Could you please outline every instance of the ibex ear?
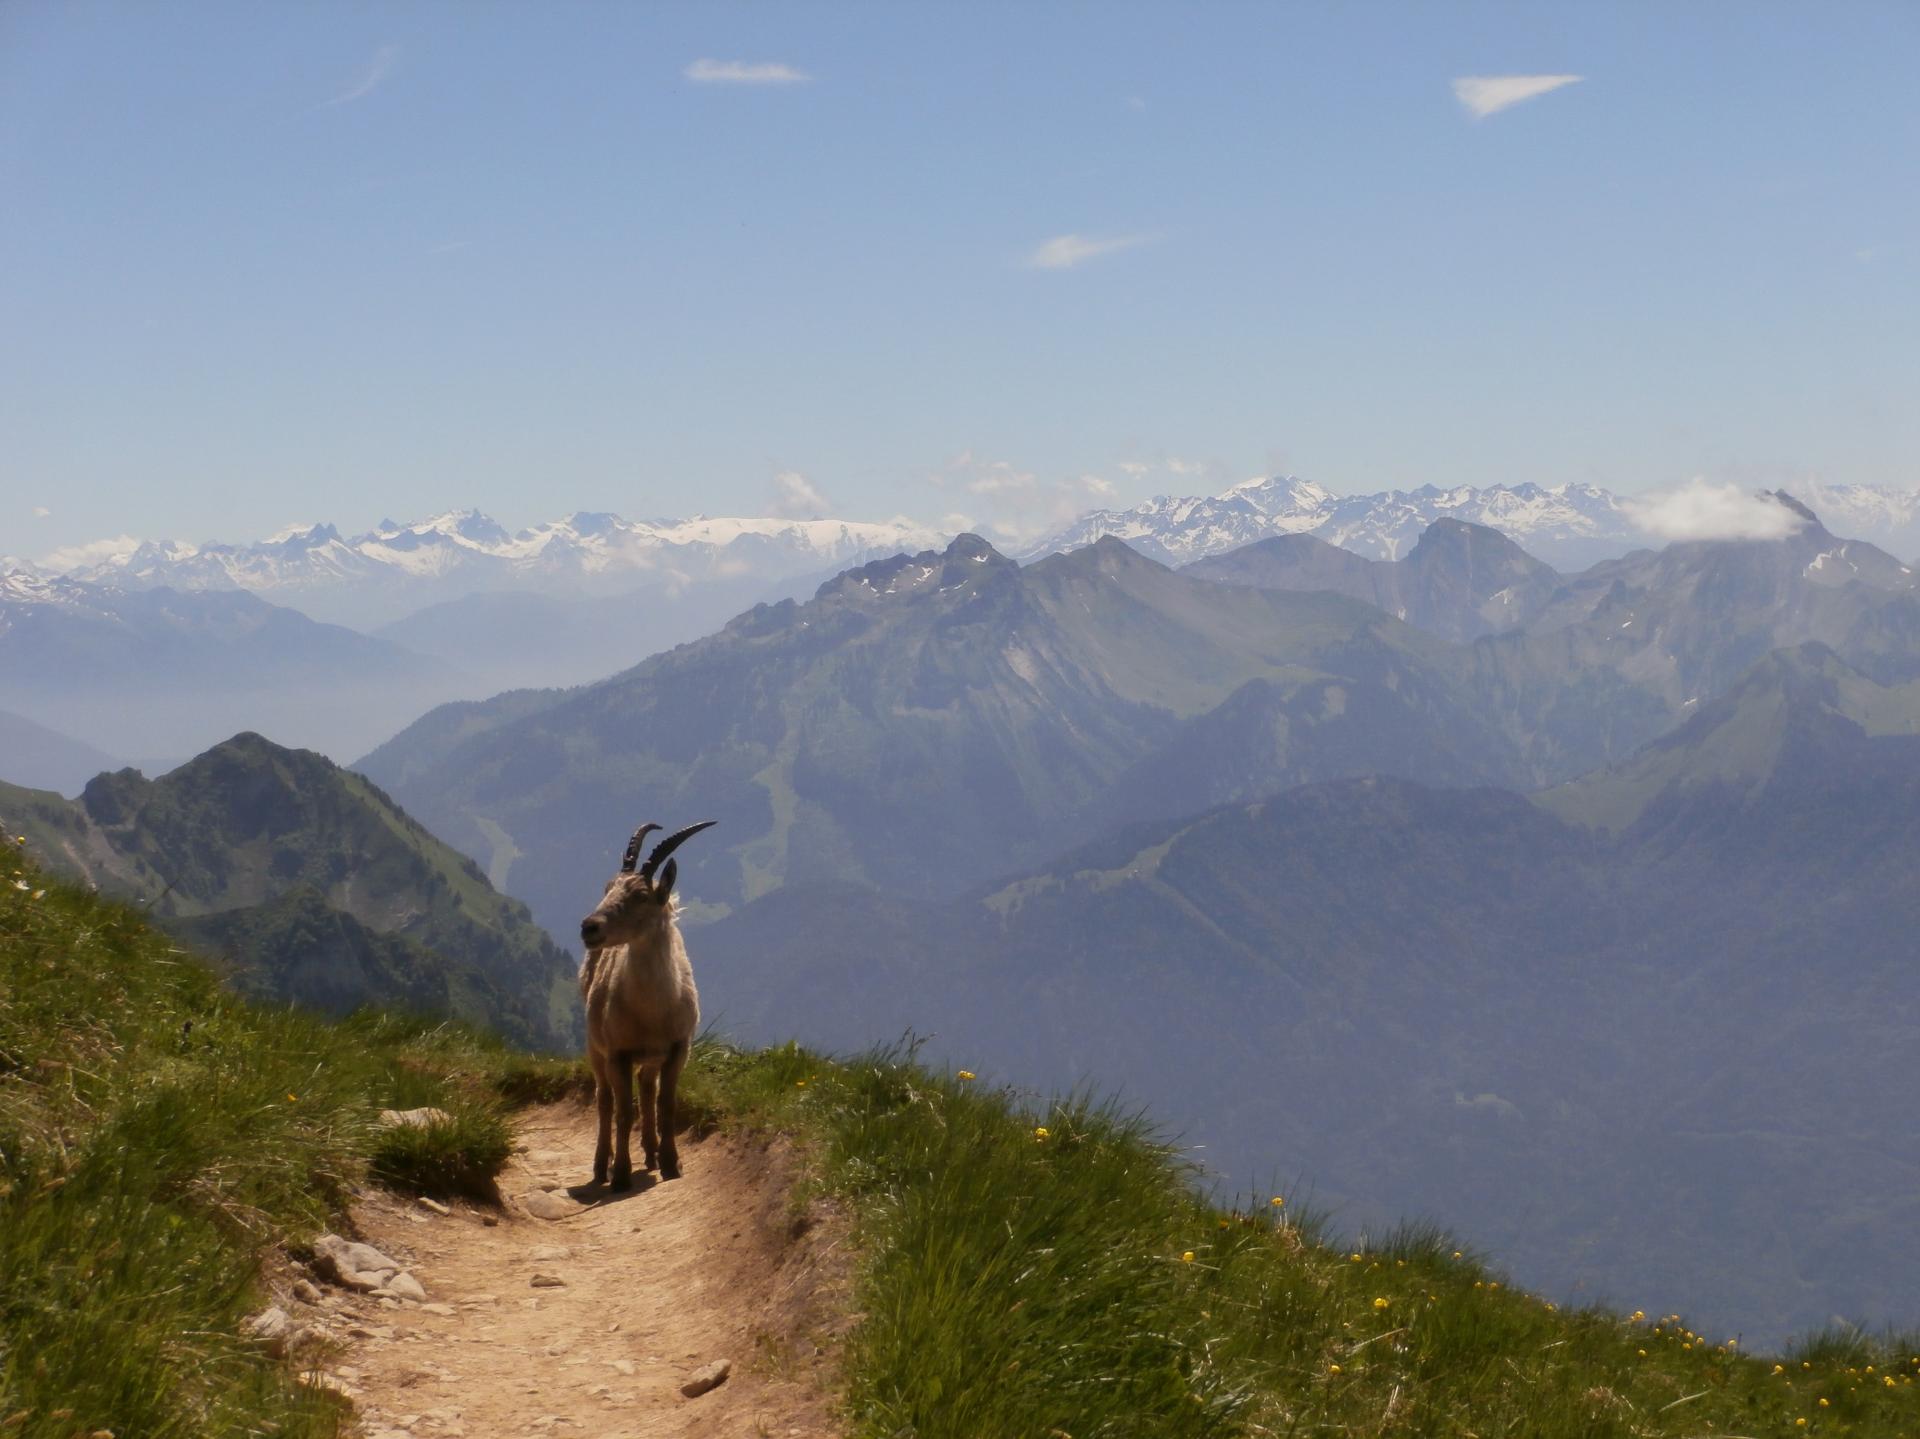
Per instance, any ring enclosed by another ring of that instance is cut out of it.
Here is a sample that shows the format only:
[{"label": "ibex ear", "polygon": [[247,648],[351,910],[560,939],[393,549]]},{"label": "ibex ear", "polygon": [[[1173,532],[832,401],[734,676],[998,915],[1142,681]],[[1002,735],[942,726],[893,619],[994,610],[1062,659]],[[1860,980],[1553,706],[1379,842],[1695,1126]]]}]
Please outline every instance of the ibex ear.
[{"label": "ibex ear", "polygon": [[669,858],[660,873],[655,883],[655,889],[663,903],[670,897],[677,879],[677,860]]}]

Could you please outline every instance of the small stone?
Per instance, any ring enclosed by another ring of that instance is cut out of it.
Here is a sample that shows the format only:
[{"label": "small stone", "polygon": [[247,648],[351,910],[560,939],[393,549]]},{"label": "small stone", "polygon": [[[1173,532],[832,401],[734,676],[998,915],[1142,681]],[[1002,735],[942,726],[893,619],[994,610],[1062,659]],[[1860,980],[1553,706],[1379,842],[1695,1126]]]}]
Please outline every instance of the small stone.
[{"label": "small stone", "polygon": [[688,1377],[680,1387],[680,1392],[689,1399],[700,1397],[726,1381],[731,1371],[731,1359],[720,1359],[701,1368]]},{"label": "small stone", "polygon": [[425,1303],[421,1305],[422,1311],[442,1316],[454,1316],[457,1312],[452,1304],[437,1303]]},{"label": "small stone", "polygon": [[450,1216],[452,1212],[449,1207],[425,1196],[419,1196],[416,1201],[421,1207],[437,1215],[444,1217]]},{"label": "small stone", "polygon": [[624,1376],[632,1376],[637,1372],[636,1367],[630,1360],[622,1359],[609,1361],[610,1367]]},{"label": "small stone", "polygon": [[484,1227],[497,1227],[499,1223],[499,1218],[495,1215],[488,1213],[481,1216],[481,1221]]},{"label": "small stone", "polygon": [[566,1282],[558,1276],[546,1273],[534,1273],[530,1279],[530,1287],[542,1288],[566,1287]]},{"label": "small stone", "polygon": [[564,1260],[572,1257],[573,1252],[569,1247],[558,1245],[544,1245],[536,1247],[529,1252],[529,1259],[538,1262]]},{"label": "small stone", "polygon": [[403,1271],[390,1278],[385,1287],[386,1293],[395,1297],[421,1302],[426,1300],[427,1292],[417,1279],[409,1273]]},{"label": "small stone", "polygon": [[302,1278],[296,1280],[291,1287],[292,1296],[306,1304],[319,1304],[324,1296],[317,1286],[309,1280]]},{"label": "small stone", "polygon": [[564,1219],[581,1212],[582,1206],[557,1193],[537,1190],[520,1196],[520,1203],[527,1213],[536,1218],[547,1220]]},{"label": "small stone", "polygon": [[291,1318],[279,1306],[271,1306],[244,1320],[241,1327],[244,1334],[263,1343],[270,1354],[279,1357],[285,1354],[287,1339],[293,1328]]},{"label": "small stone", "polygon": [[313,1267],[316,1273],[345,1287],[367,1292],[382,1288],[388,1278],[401,1270],[398,1263],[371,1246],[346,1240],[329,1232],[315,1240]]}]

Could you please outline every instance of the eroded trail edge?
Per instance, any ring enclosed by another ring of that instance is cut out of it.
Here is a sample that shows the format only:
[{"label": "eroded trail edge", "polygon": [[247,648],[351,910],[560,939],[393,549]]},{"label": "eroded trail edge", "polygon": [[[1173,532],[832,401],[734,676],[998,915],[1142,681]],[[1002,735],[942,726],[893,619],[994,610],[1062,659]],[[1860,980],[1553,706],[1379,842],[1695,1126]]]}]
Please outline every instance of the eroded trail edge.
[{"label": "eroded trail edge", "polygon": [[[427,1291],[423,1302],[327,1289],[316,1306],[345,1346],[325,1367],[352,1400],[371,1439],[590,1434],[600,1439],[654,1439],[658,1436],[835,1436],[838,1339],[849,1328],[844,1225],[830,1212],[794,1208],[795,1157],[785,1140],[728,1136],[682,1141],[685,1178],[616,1195],[582,1185],[591,1168],[592,1119],[579,1105],[555,1105],[522,1115],[519,1148],[501,1182],[505,1212],[455,1204],[445,1215],[397,1196],[371,1194],[354,1212],[364,1240],[402,1264]],[[727,1379],[696,1398],[682,1386],[724,1361]]]}]

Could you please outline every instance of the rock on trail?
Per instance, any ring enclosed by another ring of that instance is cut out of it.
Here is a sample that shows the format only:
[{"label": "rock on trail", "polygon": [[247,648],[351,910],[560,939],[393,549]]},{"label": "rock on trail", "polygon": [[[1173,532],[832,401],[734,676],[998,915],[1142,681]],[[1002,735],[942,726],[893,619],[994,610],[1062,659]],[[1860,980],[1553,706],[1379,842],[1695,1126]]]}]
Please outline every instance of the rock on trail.
[{"label": "rock on trail", "polygon": [[[784,1141],[684,1137],[685,1178],[616,1196],[584,1184],[591,1170],[591,1112],[565,1103],[527,1113],[520,1129],[526,1147],[500,1181],[509,1203],[503,1215],[456,1205],[446,1216],[390,1195],[371,1193],[354,1212],[368,1249],[422,1289],[427,1304],[399,1292],[390,1276],[377,1290],[328,1289],[319,1300],[331,1332],[347,1340],[323,1375],[353,1400],[370,1439],[483,1439],[523,1435],[637,1439],[689,1436],[824,1439],[840,1434],[835,1395],[839,1336],[847,1329],[848,1264],[837,1220],[795,1225],[788,1201],[795,1161]],[[333,1263],[357,1276],[368,1255],[344,1251]]]}]

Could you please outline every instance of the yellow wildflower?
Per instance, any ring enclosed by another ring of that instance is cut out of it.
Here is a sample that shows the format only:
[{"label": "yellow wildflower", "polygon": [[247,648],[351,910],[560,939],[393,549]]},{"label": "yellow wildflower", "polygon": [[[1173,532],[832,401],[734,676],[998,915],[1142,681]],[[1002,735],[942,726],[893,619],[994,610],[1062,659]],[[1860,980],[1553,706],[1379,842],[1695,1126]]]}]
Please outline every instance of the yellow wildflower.
[{"label": "yellow wildflower", "polygon": [[1822,1396],[1818,1401],[1819,1407],[1829,1407],[1829,1400]]},{"label": "yellow wildflower", "polygon": [[1329,1366],[1329,1373],[1336,1376],[1342,1373],[1342,1368],[1339,1364],[1335,1363]]},{"label": "yellow wildflower", "polygon": [[1182,1253],[1181,1258],[1183,1263],[1191,1264],[1195,1258],[1195,1252],[1190,1250]]},{"label": "yellow wildflower", "polygon": [[1639,1357],[1644,1359],[1648,1357],[1648,1352],[1644,1349],[1639,1349],[1637,1352]]},{"label": "yellow wildflower", "polygon": [[1033,1132],[1034,1136],[1037,1141],[1044,1141],[1050,1137],[1050,1132],[1048,1128],[1044,1126],[1037,1126]]},{"label": "yellow wildflower", "polygon": [[[1270,1207],[1280,1207],[1284,1205],[1285,1201],[1284,1197],[1276,1195],[1270,1199]],[[1920,1359],[1915,1361],[1920,1364]]]},{"label": "yellow wildflower", "polygon": [[973,1081],[977,1076],[973,1071],[962,1069],[957,1072],[957,1078],[963,1081]]},{"label": "yellow wildflower", "polygon": [[1373,1301],[1372,1307],[1377,1311],[1384,1311],[1389,1307],[1390,1301],[1384,1297],[1376,1297]]}]

